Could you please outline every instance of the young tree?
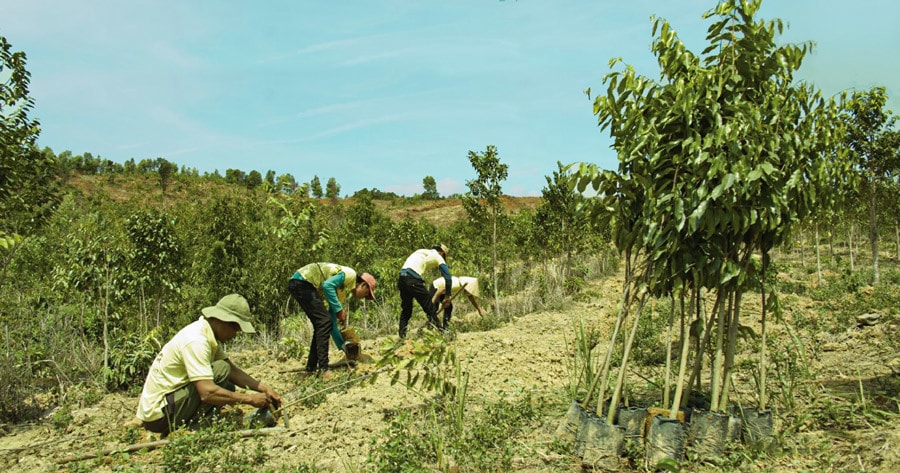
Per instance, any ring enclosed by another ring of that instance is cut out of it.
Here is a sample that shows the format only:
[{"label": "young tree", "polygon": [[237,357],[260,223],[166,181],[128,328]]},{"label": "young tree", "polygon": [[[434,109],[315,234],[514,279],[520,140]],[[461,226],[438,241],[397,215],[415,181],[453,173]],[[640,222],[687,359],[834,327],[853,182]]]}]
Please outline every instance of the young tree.
[{"label": "young tree", "polygon": [[0,287],[7,266],[23,236],[42,223],[59,201],[55,177],[56,159],[52,153],[43,153],[35,146],[40,130],[39,121],[29,117],[28,112],[34,107],[34,100],[29,95],[30,74],[26,69],[26,56],[24,52],[14,52],[4,36],[0,36],[0,105],[0,216]]},{"label": "young tree", "polygon": [[[297,183],[293,175],[286,173],[278,176],[275,183],[275,188],[280,192],[287,194],[293,194],[297,188]],[[303,197],[307,197],[307,195],[303,195]],[[303,188],[308,188],[308,185]]]},{"label": "young tree", "polygon": [[324,194],[322,186],[319,177],[315,174],[310,183],[310,191],[313,198],[322,198]]},{"label": "young tree", "polygon": [[252,170],[247,174],[246,185],[249,189],[254,189],[260,186],[263,181],[262,176],[260,172],[256,170]]},{"label": "young tree", "polygon": [[325,196],[329,199],[334,201],[338,199],[340,195],[340,190],[341,188],[334,177],[330,177],[326,185],[326,189]]},{"label": "young tree", "polygon": [[478,175],[476,179],[465,181],[469,191],[463,200],[463,204],[470,217],[477,221],[482,214],[488,216],[492,230],[491,236],[492,256],[492,275],[495,299],[494,304],[495,313],[499,313],[499,298],[497,280],[497,223],[502,213],[502,208],[500,199],[502,195],[502,184],[508,176],[508,165],[501,163],[495,146],[489,144],[484,153],[468,152],[468,159]]},{"label": "young tree", "polygon": [[161,157],[156,159],[157,171],[161,189],[164,198],[170,181],[173,176],[177,174],[178,170],[177,164],[171,162]]},{"label": "young tree", "polygon": [[423,189],[422,198],[430,200],[435,200],[441,198],[437,190],[435,178],[431,176],[426,176],[423,180]]},{"label": "young tree", "polygon": [[[762,0],[723,0],[703,18],[719,17],[707,30],[708,45],[700,58],[688,50],[667,21],[654,19],[652,48],[661,70],[659,81],[637,74],[630,65],[603,77],[608,90],[593,102],[601,129],[609,129],[619,160],[619,171],[598,171],[595,166],[582,166],[580,191],[591,183],[599,195],[598,204],[612,216],[615,244],[626,256],[626,288],[619,321],[627,315],[632,293],[637,295],[638,308],[631,323],[637,328],[641,304],[650,296],[673,298],[691,294],[688,315],[694,310],[704,334],[703,349],[716,329],[711,378],[711,411],[726,408],[739,320],[740,296],[746,289],[761,288],[762,332],[760,356],[759,409],[766,409],[766,313],[779,308],[776,295],[765,283],[771,250],[789,238],[792,228],[822,204],[818,196],[840,191],[850,165],[837,146],[835,128],[840,128],[835,102],[823,100],[819,91],[792,78],[812,44],[777,45],[774,38],[783,30],[782,21],[755,21]],[[678,386],[670,411],[673,417],[689,394],[691,381],[682,392],[689,346],[683,344]],[[617,385],[608,410],[609,423],[617,404],[633,334],[624,347]],[[702,290],[716,291],[716,301],[708,319],[701,313],[700,296]],[[696,350],[692,380],[698,375],[704,349]],[[762,271],[755,266],[756,255],[761,255]],[[597,398],[606,399],[604,384]],[[621,62],[614,58],[611,69]]]},{"label": "young tree", "polygon": [[554,171],[552,177],[546,175],[547,186],[542,189],[542,199],[535,212],[533,230],[535,234],[533,239],[543,248],[554,253],[565,255],[566,271],[570,269],[572,255],[584,249],[591,236],[591,225],[583,205],[584,197],[569,184],[569,170],[558,161],[558,170]]},{"label": "young tree", "polygon": [[225,180],[228,183],[232,184],[245,185],[246,175],[242,170],[238,169],[231,169],[226,169]]},{"label": "young tree", "polygon": [[844,115],[847,132],[847,143],[852,151],[855,164],[867,185],[869,228],[869,240],[873,261],[873,284],[878,284],[880,280],[878,245],[878,227],[877,223],[878,205],[878,189],[896,175],[900,158],[900,132],[893,129],[897,119],[890,110],[885,110],[887,96],[885,87],[877,87],[865,92],[855,91],[847,105],[848,113]]}]

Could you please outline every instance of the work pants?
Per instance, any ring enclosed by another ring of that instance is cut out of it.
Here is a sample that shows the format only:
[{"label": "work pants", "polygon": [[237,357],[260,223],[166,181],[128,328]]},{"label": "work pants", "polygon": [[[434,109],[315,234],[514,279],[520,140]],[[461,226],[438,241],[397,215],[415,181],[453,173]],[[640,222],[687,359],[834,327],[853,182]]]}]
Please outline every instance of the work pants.
[{"label": "work pants", "polygon": [[399,326],[399,336],[402,338],[406,337],[407,327],[412,314],[413,307],[412,303],[414,299],[416,300],[426,314],[431,325],[439,330],[443,330],[443,327],[436,317],[439,306],[432,304],[429,292],[426,288],[423,280],[412,276],[400,275],[398,281],[397,286],[400,293],[401,301],[401,312]]},{"label": "work pants", "polygon": [[314,285],[305,280],[291,279],[288,287],[289,291],[298,303],[313,325],[313,334],[310,345],[306,368],[308,372],[328,370],[329,361],[329,339],[334,326],[331,316],[327,310]]},{"label": "work pants", "polygon": [[[166,395],[166,405],[163,409],[163,418],[142,424],[147,430],[167,436],[175,428],[187,425],[194,426],[202,418],[209,417],[219,412],[220,406],[203,403],[194,383],[190,382],[184,386]],[[230,380],[231,366],[226,360],[219,360],[212,363],[213,375],[213,380],[216,385],[233,392],[236,388]]]}]

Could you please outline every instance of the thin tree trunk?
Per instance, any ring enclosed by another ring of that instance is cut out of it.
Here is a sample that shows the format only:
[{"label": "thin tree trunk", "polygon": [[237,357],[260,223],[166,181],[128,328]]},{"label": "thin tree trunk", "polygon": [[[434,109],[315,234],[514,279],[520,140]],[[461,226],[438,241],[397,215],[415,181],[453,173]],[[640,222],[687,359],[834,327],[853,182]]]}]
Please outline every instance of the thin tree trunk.
[{"label": "thin tree trunk", "polygon": [[633,325],[627,341],[624,347],[616,388],[614,390],[607,414],[607,423],[612,425],[617,407],[622,391],[624,385],[628,359],[639,324],[640,319],[644,304],[647,298],[646,294],[641,294],[637,310],[633,318]]},{"label": "thin tree trunk", "polygon": [[766,330],[766,318],[767,314],[766,305],[766,291],[765,286],[766,272],[768,268],[768,263],[769,255],[764,252],[762,256],[761,298],[761,337],[760,360],[759,370],[760,374],[759,399],[759,410],[765,410],[767,404],[766,391],[766,339],[767,335]]},{"label": "thin tree trunk", "polygon": [[817,279],[817,285],[821,285],[821,281],[822,277],[821,272],[821,262],[819,246],[819,229],[818,220],[815,223],[815,251],[816,257]]},{"label": "thin tree trunk", "polygon": [[493,228],[492,237],[492,269],[494,288],[494,310],[498,317],[500,316],[499,305],[499,290],[497,278],[497,263],[496,265],[497,257],[497,212],[495,208],[492,223]]},{"label": "thin tree trunk", "polygon": [[[694,364],[690,380],[687,384],[687,388],[682,395],[682,404],[686,404],[691,394],[691,385],[696,382],[699,391],[701,383],[703,356],[705,349],[708,345],[711,337],[713,324],[714,324],[721,305],[723,296],[722,292],[717,292],[716,300],[712,309],[710,316],[703,329],[701,338],[701,333],[697,333],[698,341],[698,347],[695,354]],[[700,303],[698,299],[698,320],[702,320],[699,315],[700,309]]]},{"label": "thin tree trunk", "polygon": [[869,235],[873,261],[873,285],[878,285],[880,281],[878,246],[878,240],[876,206],[876,187],[874,177],[873,175],[871,178],[871,192],[869,212],[869,218],[870,222]]},{"label": "thin tree trunk", "polygon": [[[670,410],[670,418],[676,419],[680,406],[680,400],[683,390],[685,379],[684,379],[687,368],[687,361],[689,349],[689,338],[688,333],[683,333],[682,340],[682,344],[680,364],[678,379],[676,385],[676,391],[673,397],[672,406]],[[688,312],[692,314],[694,310],[695,300],[694,294],[692,293]],[[684,313],[682,310],[682,317],[684,317]]]},{"label": "thin tree trunk", "polygon": [[728,300],[727,304],[723,303],[718,305],[718,319],[716,329],[716,339],[714,359],[711,368],[711,372],[710,411],[719,411],[719,399],[722,387],[725,360],[724,362],[725,329],[728,324],[726,318],[731,319],[731,303],[732,299],[728,291],[725,296]]},{"label": "thin tree trunk", "polygon": [[851,272],[855,270],[855,265],[853,245],[855,229],[855,225],[851,222],[850,226],[848,242],[850,262],[850,266]]},{"label": "thin tree trunk", "polygon": [[588,405],[597,381],[600,380],[600,390],[598,395],[596,413],[598,416],[602,415],[602,411],[605,400],[605,396],[608,385],[608,376],[612,355],[618,335],[620,329],[624,320],[627,315],[630,302],[630,293],[632,273],[632,263],[630,255],[630,251],[626,251],[625,260],[625,279],[620,309],[614,329],[604,359],[603,364],[598,376],[594,381],[588,390],[585,401],[585,406]]},{"label": "thin tree trunk", "polygon": [[742,291],[738,290],[733,294],[732,313],[729,321],[728,334],[728,344],[725,356],[724,381],[721,399],[718,407],[722,412],[728,407],[729,396],[732,384],[732,372],[734,364],[734,357],[736,350],[737,336],[739,327],[740,305],[742,297]]},{"label": "thin tree trunk", "polygon": [[672,326],[674,322],[675,302],[674,295],[670,297],[670,312],[667,325],[666,344],[666,360],[664,372],[664,377],[663,406],[668,405],[669,401],[671,380],[670,378],[671,374],[672,346]]},{"label": "thin tree trunk", "polygon": [[108,318],[109,296],[109,267],[107,263],[105,278],[105,285],[104,289],[105,293],[103,299],[103,335],[104,357],[104,367],[109,368],[109,352],[108,329]]},{"label": "thin tree trunk", "polygon": [[828,232],[829,244],[829,249],[830,261],[833,266],[834,262],[834,229],[833,225],[831,225]]}]

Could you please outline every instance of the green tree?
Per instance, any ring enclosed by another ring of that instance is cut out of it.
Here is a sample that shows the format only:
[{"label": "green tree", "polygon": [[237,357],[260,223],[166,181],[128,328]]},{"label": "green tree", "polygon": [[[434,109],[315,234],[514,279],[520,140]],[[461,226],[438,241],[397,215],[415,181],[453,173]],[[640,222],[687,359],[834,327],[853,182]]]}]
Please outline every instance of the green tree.
[{"label": "green tree", "polygon": [[322,186],[319,177],[315,174],[310,183],[310,191],[313,198],[322,198],[324,195]]},{"label": "green tree", "polygon": [[423,189],[422,198],[430,200],[435,200],[440,198],[437,188],[435,179],[431,176],[426,176],[423,180]]},{"label": "green tree", "polygon": [[[716,327],[716,336],[710,349],[716,358],[710,370],[711,410],[723,409],[727,405],[742,292],[755,287],[761,290],[762,330],[759,371],[759,408],[766,409],[766,314],[778,307],[776,294],[764,285],[772,249],[788,239],[796,223],[804,220],[829,192],[841,192],[849,165],[835,139],[840,126],[834,101],[825,101],[811,85],[794,81],[793,75],[812,45],[808,43],[778,46],[774,40],[783,28],[781,20],[765,22],[753,19],[762,1],[724,0],[703,17],[716,19],[709,27],[703,57],[690,53],[666,20],[654,18],[652,50],[661,69],[659,81],[638,74],[628,65],[603,77],[608,92],[597,96],[593,106],[601,129],[610,131],[619,160],[618,172],[602,171],[591,165],[581,167],[579,191],[591,183],[599,195],[597,213],[612,222],[616,247],[625,254],[626,284],[619,322],[627,318],[630,303],[637,298],[638,308],[631,323],[637,325],[647,295],[698,299],[704,288],[716,292],[716,300],[709,321],[700,315],[701,304],[688,304],[688,315],[695,310],[706,341]],[[671,413],[676,413],[689,394],[691,382],[685,382],[688,345],[684,344]],[[609,405],[617,405],[633,335],[625,343],[618,380]],[[692,380],[698,376],[704,349],[696,350]],[[598,399],[604,399],[608,357],[599,377],[602,383]],[[754,255],[761,255],[761,270],[756,267]],[[612,59],[610,69],[622,63],[620,59]]]},{"label": "green tree", "polygon": [[542,190],[542,200],[535,211],[534,222],[534,241],[548,252],[565,255],[566,271],[570,270],[572,256],[586,248],[587,243],[590,239],[592,231],[587,213],[584,206],[584,197],[570,185],[567,167],[558,161],[557,170],[553,172],[552,177],[545,176],[547,184]]},{"label": "green tree", "polygon": [[156,171],[158,174],[160,186],[164,200],[165,198],[165,194],[168,188],[168,185],[171,180],[178,172],[178,165],[167,160],[159,156],[156,160]]},{"label": "green tree", "polygon": [[501,163],[495,146],[489,144],[483,154],[469,151],[468,158],[478,177],[474,179],[465,181],[469,191],[463,200],[463,204],[470,217],[475,221],[480,220],[487,216],[492,230],[491,235],[492,258],[491,262],[494,293],[494,307],[495,313],[499,314],[499,298],[497,280],[497,235],[498,221],[502,213],[501,199],[502,193],[502,184],[508,176],[508,165]]},{"label": "green tree", "polygon": [[[127,254],[133,277],[129,278],[128,283],[132,292],[147,297],[153,301],[154,311],[156,318],[155,324],[160,325],[163,305],[167,291],[175,293],[180,289],[180,285],[186,265],[183,248],[175,234],[173,219],[154,210],[137,212],[125,219],[125,232],[132,246]],[[146,325],[142,324],[143,333],[146,333]]]},{"label": "green tree", "polygon": [[326,188],[325,197],[332,200],[337,200],[339,197],[341,188],[334,177],[330,177],[326,184]]},{"label": "green tree", "polygon": [[35,147],[40,130],[39,121],[28,116],[35,103],[29,92],[30,74],[26,68],[26,56],[24,52],[14,52],[4,36],[0,36],[0,107],[0,216],[0,288],[8,265],[23,237],[41,224],[59,202],[58,190],[55,177],[56,159],[52,153],[43,153]]},{"label": "green tree", "polygon": [[246,174],[242,170],[236,169],[226,169],[225,180],[228,183],[233,184],[244,185],[246,180]]},{"label": "green tree", "polygon": [[256,170],[251,170],[248,174],[245,182],[246,186],[250,189],[255,189],[261,185],[263,181],[262,176],[260,172]]},{"label": "green tree", "polygon": [[[298,185],[293,175],[288,173],[279,175],[278,176],[275,183],[275,187],[279,193],[292,194],[298,189]],[[305,192],[308,192],[308,186],[304,186]],[[308,197],[308,195],[303,195],[303,197]]]},{"label": "green tree", "polygon": [[847,132],[847,142],[852,152],[854,162],[867,185],[869,230],[869,240],[873,261],[873,284],[878,284],[880,280],[878,245],[878,190],[886,185],[897,174],[900,157],[900,133],[893,128],[897,118],[890,110],[886,110],[887,95],[885,87],[875,87],[868,91],[853,93],[847,105],[847,113],[843,116]]}]

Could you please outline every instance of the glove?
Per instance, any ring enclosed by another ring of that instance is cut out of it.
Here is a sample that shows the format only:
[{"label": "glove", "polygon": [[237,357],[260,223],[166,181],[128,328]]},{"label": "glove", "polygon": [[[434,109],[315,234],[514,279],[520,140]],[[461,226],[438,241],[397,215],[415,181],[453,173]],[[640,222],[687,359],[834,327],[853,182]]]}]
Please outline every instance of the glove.
[{"label": "glove", "polygon": [[346,323],[346,313],[344,309],[342,309],[336,313],[336,317],[340,324],[342,324],[342,325]]}]

